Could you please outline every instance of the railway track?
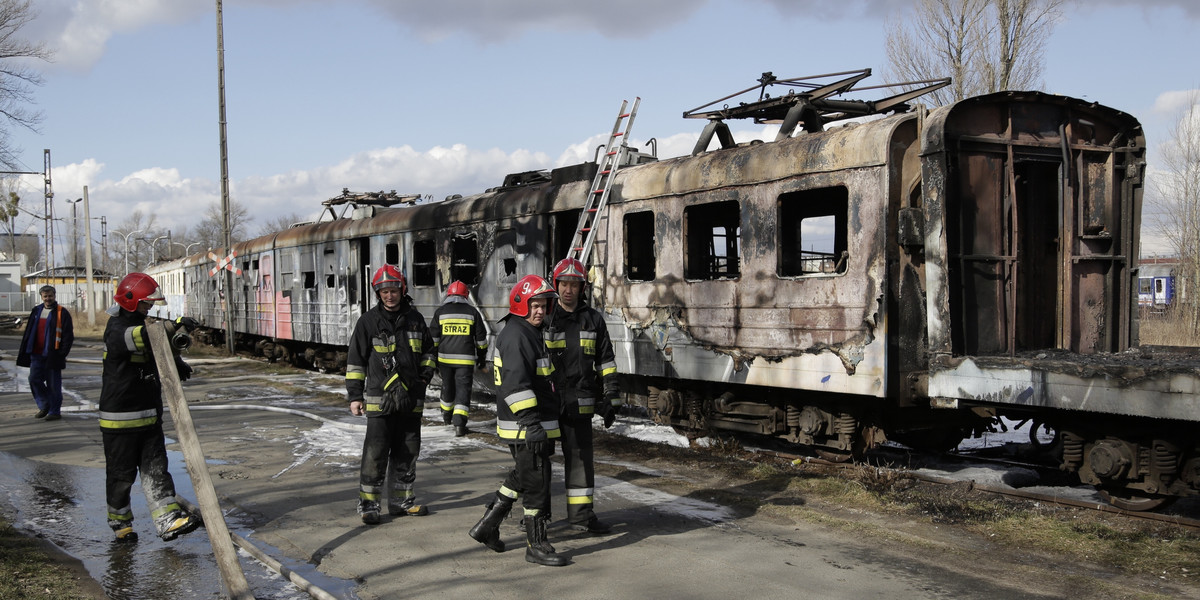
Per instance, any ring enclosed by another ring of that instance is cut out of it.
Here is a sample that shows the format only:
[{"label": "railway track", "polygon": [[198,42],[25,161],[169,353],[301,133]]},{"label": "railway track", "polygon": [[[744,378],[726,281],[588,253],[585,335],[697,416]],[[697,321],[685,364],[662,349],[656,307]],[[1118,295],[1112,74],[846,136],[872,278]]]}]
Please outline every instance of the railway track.
[{"label": "railway track", "polygon": [[[934,473],[938,468],[927,465],[918,470],[907,467],[891,466],[901,451],[888,449],[868,457],[869,464],[873,467],[922,481],[942,485],[968,485],[972,490],[1019,499],[1112,514],[1138,520],[1173,524],[1200,532],[1200,519],[1182,514],[1126,510],[1101,501],[1090,501],[1052,493],[1027,490],[1015,487],[983,483],[969,479],[951,477],[947,470],[945,476]],[[970,454],[947,453],[938,458],[959,464],[994,465],[1009,468],[1022,468],[1052,474],[1054,479],[1063,479],[1064,475],[1045,466],[1021,461]],[[778,450],[760,449],[754,451],[798,464],[817,464],[834,468],[854,468],[854,464]],[[1068,486],[1054,483],[1051,488],[1061,486],[1065,492]]]}]

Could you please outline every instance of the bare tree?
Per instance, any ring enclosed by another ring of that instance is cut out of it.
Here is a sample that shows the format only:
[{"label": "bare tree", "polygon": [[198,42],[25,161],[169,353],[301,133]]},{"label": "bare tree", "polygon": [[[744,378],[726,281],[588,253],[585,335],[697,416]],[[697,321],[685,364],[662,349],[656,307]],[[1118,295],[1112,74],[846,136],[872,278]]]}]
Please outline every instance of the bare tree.
[{"label": "bare tree", "polygon": [[886,48],[890,63],[887,76],[900,80],[920,80],[950,76],[953,84],[928,95],[933,104],[942,105],[968,97],[1008,89],[1039,87],[1045,43],[1059,17],[1064,0],[916,0],[915,17],[905,19],[893,18],[888,22]]},{"label": "bare tree", "polygon": [[298,223],[306,222],[308,220],[297,213],[293,212],[285,215],[281,215],[266,221],[259,227],[257,235],[260,236],[275,233],[289,229],[293,226]]},{"label": "bare tree", "polygon": [[[204,219],[195,226],[194,237],[207,249],[224,248],[223,219],[220,202],[215,202],[208,207]],[[236,244],[247,239],[247,228],[250,220],[248,209],[239,203],[230,199],[230,213],[231,241]]]},{"label": "bare tree", "polygon": [[140,271],[150,262],[150,249],[147,243],[160,235],[165,235],[165,230],[156,225],[156,216],[152,214],[147,217],[140,210],[136,210],[112,229],[112,239],[114,243],[109,246],[110,264],[118,265],[123,273],[128,260],[128,271]]},{"label": "bare tree", "polygon": [[1164,144],[1162,150],[1162,173],[1152,179],[1155,196],[1150,202],[1157,210],[1153,213],[1155,222],[1148,224],[1167,240],[1179,257],[1179,265],[1176,272],[1176,303],[1185,314],[1183,319],[1193,335],[1200,333],[1200,297],[1191,290],[1200,280],[1200,90],[1194,90],[1188,96],[1186,105],[1175,124],[1170,137]]},{"label": "bare tree", "polygon": [[29,109],[27,105],[34,104],[32,88],[43,83],[40,73],[28,66],[30,59],[50,61],[53,55],[43,44],[25,41],[19,37],[20,30],[37,16],[32,7],[32,0],[0,0],[0,116],[4,117],[0,122],[0,162],[16,171],[20,165],[16,155],[21,151],[11,145],[10,127],[15,125],[35,131],[42,118],[41,113]]}]

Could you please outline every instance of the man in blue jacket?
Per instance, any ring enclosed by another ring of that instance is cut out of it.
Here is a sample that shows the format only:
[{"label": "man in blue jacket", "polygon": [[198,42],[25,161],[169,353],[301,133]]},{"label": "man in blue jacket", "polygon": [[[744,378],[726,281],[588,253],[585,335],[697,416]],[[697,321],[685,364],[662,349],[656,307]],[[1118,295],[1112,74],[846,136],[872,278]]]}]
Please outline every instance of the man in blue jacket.
[{"label": "man in blue jacket", "polygon": [[62,372],[73,343],[73,326],[70,313],[56,302],[56,288],[45,284],[39,290],[43,303],[34,308],[28,319],[18,354],[17,365],[29,368],[29,382],[38,410],[34,417],[48,421],[59,420],[63,398],[62,389]]}]

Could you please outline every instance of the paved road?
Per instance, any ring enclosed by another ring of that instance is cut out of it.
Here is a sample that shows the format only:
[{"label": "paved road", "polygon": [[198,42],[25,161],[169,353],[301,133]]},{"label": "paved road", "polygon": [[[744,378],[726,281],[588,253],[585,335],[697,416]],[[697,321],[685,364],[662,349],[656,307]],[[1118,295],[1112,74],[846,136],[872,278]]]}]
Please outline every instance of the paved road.
[{"label": "paved road", "polygon": [[[602,518],[616,525],[612,534],[598,537],[567,532],[561,520],[551,526],[550,540],[573,564],[562,568],[540,567],[523,560],[523,537],[511,518],[501,530],[509,552],[495,554],[466,536],[512,461],[482,422],[472,425],[481,434],[455,439],[446,427],[426,425],[417,491],[431,509],[430,516],[387,519],[375,528],[362,525],[354,512],[361,422],[342,410],[305,402],[305,392],[341,386],[336,378],[306,374],[293,382],[304,392],[282,395],[235,364],[198,365],[196,377],[185,385],[211,474],[232,527],[323,587],[345,598],[818,598],[822,599],[1052,598],[1069,592],[1030,593],[988,571],[969,572],[944,566],[936,551],[886,552],[844,532],[719,505],[720,489],[697,491],[681,497],[663,491],[662,481],[680,476],[626,464],[619,479],[601,477],[596,497]],[[203,530],[166,545],[152,538],[144,505],[134,508],[143,539],[133,551],[109,543],[103,520],[103,457],[95,412],[71,412],[52,424],[32,419],[33,404],[12,361],[16,340],[0,337],[0,484],[21,513],[18,525],[81,541],[58,542],[80,556],[113,598],[213,597],[218,595]],[[83,406],[99,397],[99,347],[83,344],[64,373],[69,405]],[[336,425],[293,414],[242,409],[203,410],[199,406],[249,403],[290,407],[348,424]],[[243,565],[259,597],[291,597],[269,578],[253,560],[243,556]],[[183,495],[194,500],[176,452],[173,467]],[[566,515],[559,470],[554,515]]]}]

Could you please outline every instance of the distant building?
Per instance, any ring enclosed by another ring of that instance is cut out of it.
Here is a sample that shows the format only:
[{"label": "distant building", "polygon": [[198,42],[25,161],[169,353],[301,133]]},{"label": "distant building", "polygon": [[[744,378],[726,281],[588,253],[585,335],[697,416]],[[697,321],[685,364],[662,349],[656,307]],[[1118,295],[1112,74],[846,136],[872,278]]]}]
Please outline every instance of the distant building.
[{"label": "distant building", "polygon": [[[39,288],[48,284],[55,287],[58,303],[76,310],[85,310],[90,309],[86,301],[87,291],[87,272],[85,267],[65,266],[31,273],[25,275],[23,288],[26,295],[30,295],[33,301],[29,308],[40,301],[38,294]],[[93,268],[92,274],[93,286],[92,310],[103,310],[109,306],[118,281],[115,276]],[[0,299],[0,308],[4,307]]]}]

